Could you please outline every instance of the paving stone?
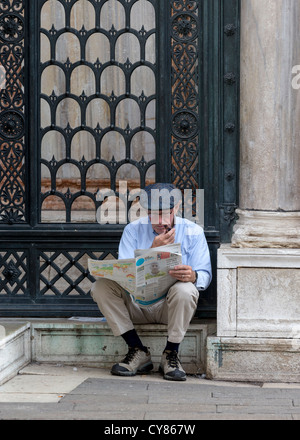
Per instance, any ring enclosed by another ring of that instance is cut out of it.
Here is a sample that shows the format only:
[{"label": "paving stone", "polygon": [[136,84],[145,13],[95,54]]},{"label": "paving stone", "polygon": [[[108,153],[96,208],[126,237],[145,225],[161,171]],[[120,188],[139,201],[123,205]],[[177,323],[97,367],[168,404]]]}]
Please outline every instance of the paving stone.
[{"label": "paving stone", "polygon": [[300,408],[296,408],[291,405],[281,406],[268,405],[263,405],[257,404],[259,405],[217,405],[217,413],[223,413],[246,414],[271,414],[275,415],[292,414],[300,414]]},{"label": "paving stone", "polygon": [[177,423],[190,420],[300,420],[300,392],[298,386],[268,387],[252,384],[218,383],[193,377],[185,382],[169,382],[156,375],[138,376],[131,378],[112,376],[107,370],[65,367],[36,365],[22,369],[22,373],[0,387],[0,420],[101,420],[100,427],[106,426],[111,421],[145,422],[147,427],[151,421],[160,420]]}]

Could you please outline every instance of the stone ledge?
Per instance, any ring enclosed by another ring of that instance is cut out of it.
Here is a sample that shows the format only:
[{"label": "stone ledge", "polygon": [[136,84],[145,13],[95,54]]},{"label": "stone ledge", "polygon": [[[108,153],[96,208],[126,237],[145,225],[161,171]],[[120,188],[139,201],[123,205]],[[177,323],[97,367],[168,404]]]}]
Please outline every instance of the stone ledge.
[{"label": "stone ledge", "polygon": [[207,376],[209,379],[230,381],[235,381],[291,383],[300,383],[299,355],[300,349],[300,339],[285,339],[241,338],[207,337]]},{"label": "stone ledge", "polygon": [[[53,363],[110,368],[112,364],[118,361],[127,351],[126,345],[121,337],[115,338],[106,322],[97,322],[93,321],[87,322],[74,321],[67,319],[22,319],[0,319],[0,375],[0,385],[18,373],[19,370],[30,362]],[[204,320],[194,319],[190,325],[185,338],[180,347],[180,356],[184,367],[189,374],[199,374],[206,372],[206,341],[208,336],[216,333],[216,320]],[[158,368],[162,351],[165,345],[167,336],[167,326],[154,324],[152,325],[140,325],[136,327],[145,345],[150,347],[155,370]]]},{"label": "stone ledge", "polygon": [[[32,358],[34,362],[56,362],[64,364],[76,364],[99,367],[110,368],[112,364],[119,361],[127,352],[127,346],[121,337],[114,337],[106,322],[93,323],[58,320],[49,322],[32,322],[32,335],[34,340]],[[204,373],[206,369],[206,342],[208,335],[214,334],[216,330],[215,320],[193,320],[181,345],[179,354],[183,365],[189,374]],[[167,339],[167,326],[158,324],[137,325],[136,328],[144,344],[150,348],[155,370],[157,369],[160,361],[161,355]]]},{"label": "stone ledge", "polygon": [[0,384],[5,382],[17,374],[18,370],[28,364],[31,360],[30,324],[25,321],[22,321],[0,320]]},{"label": "stone ledge", "polygon": [[218,261],[217,263],[218,269],[237,269],[238,267],[271,268],[300,268],[300,249],[294,249],[288,248],[284,249],[256,248],[235,248],[228,244],[222,244],[218,251]]}]

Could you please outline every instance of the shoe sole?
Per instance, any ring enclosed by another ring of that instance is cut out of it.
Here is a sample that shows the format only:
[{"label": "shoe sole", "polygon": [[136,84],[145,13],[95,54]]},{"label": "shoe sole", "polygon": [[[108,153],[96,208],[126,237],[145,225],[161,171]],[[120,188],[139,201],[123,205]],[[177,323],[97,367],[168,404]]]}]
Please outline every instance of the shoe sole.
[{"label": "shoe sole", "polygon": [[178,377],[178,376],[176,377],[172,376],[168,376],[166,373],[165,375],[163,369],[160,365],[159,370],[159,371],[163,376],[165,380],[176,381],[186,381],[186,376]]},{"label": "shoe sole", "polygon": [[117,371],[111,370],[111,374],[113,375],[122,376],[134,376],[137,374],[141,374],[150,372],[154,367],[153,366],[152,362],[145,364],[136,370],[130,371]]}]

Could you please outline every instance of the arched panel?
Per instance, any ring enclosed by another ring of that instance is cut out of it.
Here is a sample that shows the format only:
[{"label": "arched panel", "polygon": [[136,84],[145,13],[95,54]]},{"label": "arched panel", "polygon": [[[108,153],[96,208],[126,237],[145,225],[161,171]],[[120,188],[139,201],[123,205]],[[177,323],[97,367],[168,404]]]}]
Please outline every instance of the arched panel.
[{"label": "arched panel", "polygon": [[64,63],[70,62],[73,63],[80,59],[80,43],[78,37],[74,33],[68,32],[64,32],[66,33],[61,34],[58,39],[56,43],[56,50],[55,52],[57,61]]},{"label": "arched panel", "polygon": [[134,29],[141,30],[141,25],[148,31],[151,29],[156,27],[156,15],[154,6],[147,0],[140,0],[134,4],[131,10],[131,24]]},{"label": "arched panel", "polygon": [[71,208],[71,219],[72,223],[86,223],[95,222],[96,220],[96,213],[95,204],[93,200],[89,197],[87,196],[78,196],[73,202]]},{"label": "arched panel", "polygon": [[111,112],[109,104],[103,99],[97,98],[91,100],[88,104],[86,108],[86,125],[94,129],[98,124],[102,129],[108,127],[111,122],[111,116],[110,112]]},{"label": "arched panel", "polygon": [[51,223],[66,222],[66,209],[65,204],[62,198],[58,196],[51,195],[46,197],[41,206],[41,223]]},{"label": "arched panel", "polygon": [[53,155],[57,161],[62,160],[66,155],[66,145],[64,136],[59,132],[52,130],[46,133],[42,138],[41,151],[41,158],[51,162]]},{"label": "arched panel", "polygon": [[66,91],[66,78],[64,72],[60,66],[50,65],[44,69],[41,78],[41,92],[49,96],[53,93],[57,96],[63,95]]},{"label": "arched panel", "polygon": [[96,92],[95,76],[91,68],[87,66],[77,66],[73,71],[71,75],[70,88],[71,93],[80,96],[84,92],[85,96],[90,96]]},{"label": "arched panel", "polygon": [[65,11],[62,4],[57,0],[47,0],[44,4],[41,10],[41,28],[48,30],[53,26],[57,30],[62,29],[65,25]]},{"label": "arched panel", "polygon": [[146,160],[144,161],[149,162],[155,160],[156,154],[156,146],[154,136],[147,132],[143,131],[139,132],[132,137],[131,144],[131,158],[137,161]]},{"label": "arched panel", "polygon": [[101,76],[101,80],[100,87],[101,93],[109,96],[113,93],[116,97],[126,93],[126,86],[125,75],[121,68],[117,66],[107,66]]},{"label": "arched panel", "polygon": [[110,176],[110,172],[107,166],[106,165],[97,163],[92,165],[88,168],[86,176],[87,186],[87,190],[91,192],[97,192],[99,189],[104,188],[110,188],[111,186]]},{"label": "arched panel", "polygon": [[122,4],[117,0],[108,0],[103,6],[101,11],[100,20],[100,25],[104,30],[109,30],[113,28],[117,30],[125,28],[125,10]]},{"label": "arched panel", "polygon": [[104,64],[110,61],[110,42],[107,36],[101,33],[93,33],[88,37],[86,44],[86,60],[94,64],[98,61]]},{"label": "arched panel", "polygon": [[124,63],[129,59],[132,64],[140,60],[140,43],[136,35],[129,33],[121,34],[117,40],[115,48],[115,59],[117,62]]},{"label": "arched panel", "polygon": [[116,126],[117,126],[123,129],[127,127],[133,129],[141,125],[141,114],[140,109],[136,101],[132,99],[122,99],[116,109]]},{"label": "arched panel", "polygon": [[126,147],[124,137],[119,133],[115,131],[110,131],[103,137],[101,147],[101,158],[107,161],[113,161],[111,160],[120,161],[126,158]]},{"label": "arched panel", "polygon": [[71,158],[81,162],[83,156],[86,161],[90,161],[94,159],[96,152],[96,144],[95,139],[91,133],[87,131],[79,131],[73,136],[71,144]]},{"label": "arched panel", "polygon": [[69,125],[73,128],[78,127],[81,123],[81,112],[79,103],[75,99],[71,98],[65,98],[58,104],[56,112],[56,124],[60,127],[65,128]]},{"label": "arched panel", "polygon": [[146,66],[140,66],[134,70],[131,76],[131,91],[133,95],[140,97],[142,94],[148,96],[155,95],[156,91],[156,81],[154,72],[150,68]]},{"label": "arched panel", "polygon": [[71,10],[70,19],[70,24],[72,28],[79,30],[83,28],[87,30],[94,28],[95,24],[95,11],[92,5],[89,1],[85,0],[78,0],[73,6]]}]

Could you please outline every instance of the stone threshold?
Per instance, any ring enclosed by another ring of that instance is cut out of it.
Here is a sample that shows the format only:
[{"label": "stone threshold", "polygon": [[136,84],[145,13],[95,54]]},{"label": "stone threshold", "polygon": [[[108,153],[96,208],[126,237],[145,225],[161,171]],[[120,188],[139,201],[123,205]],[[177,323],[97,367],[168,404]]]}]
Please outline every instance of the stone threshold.
[{"label": "stone threshold", "polygon": [[[127,351],[127,346],[121,337],[114,337],[106,322],[93,318],[58,319],[22,318],[2,318],[0,322],[0,385],[7,381],[17,374],[19,370],[31,362],[105,368],[110,368],[113,363],[118,362]],[[184,340],[180,346],[180,358],[184,368],[190,374],[202,374],[206,372],[206,345],[208,337],[216,334],[216,320],[210,319],[196,319],[191,322]],[[165,345],[167,337],[167,326],[159,324],[150,324],[148,325],[137,325],[136,328],[144,344],[150,348],[151,354],[155,369],[158,369],[162,351]]]}]

